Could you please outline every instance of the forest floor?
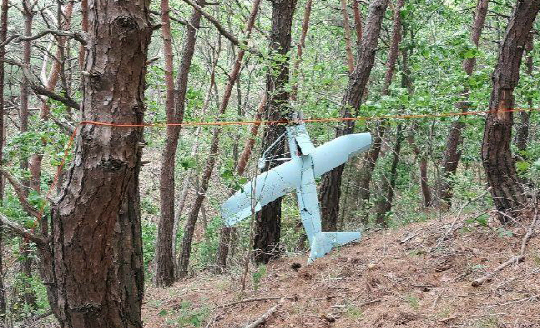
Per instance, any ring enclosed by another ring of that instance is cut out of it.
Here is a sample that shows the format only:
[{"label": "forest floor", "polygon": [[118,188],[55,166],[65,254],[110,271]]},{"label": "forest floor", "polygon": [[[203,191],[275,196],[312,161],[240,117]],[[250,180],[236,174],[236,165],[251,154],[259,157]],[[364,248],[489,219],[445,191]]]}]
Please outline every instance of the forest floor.
[{"label": "forest floor", "polygon": [[241,274],[212,275],[204,272],[166,289],[148,288],[143,309],[145,328],[187,327],[221,327],[226,328],[245,327],[271,309],[275,310],[262,327],[496,327],[540,327],[540,238],[533,235],[528,244],[523,262],[510,265],[479,287],[473,287],[470,282],[485,275],[520,252],[522,241],[532,223],[525,221],[518,225],[502,227],[494,220],[485,221],[462,218],[455,220],[451,218],[411,224],[400,228],[369,233],[360,242],[334,251],[310,265],[306,265],[307,255],[283,257],[268,264],[266,270],[252,271],[247,275],[248,285],[245,292],[241,292]]}]

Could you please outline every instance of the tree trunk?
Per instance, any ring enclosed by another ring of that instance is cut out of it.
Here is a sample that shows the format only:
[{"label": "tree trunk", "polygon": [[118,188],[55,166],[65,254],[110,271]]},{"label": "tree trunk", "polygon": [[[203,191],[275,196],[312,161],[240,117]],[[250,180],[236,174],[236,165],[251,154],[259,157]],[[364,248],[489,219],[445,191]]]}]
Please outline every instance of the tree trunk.
[{"label": "tree trunk", "polygon": [[347,6],[347,0],[340,0],[343,20],[344,30],[344,36],[346,48],[347,62],[348,69],[350,75],[354,69],[354,58],[352,50],[351,39],[351,35],[349,21],[349,16]]},{"label": "tree trunk", "polygon": [[[32,263],[31,248],[28,240],[22,238],[19,247],[22,258],[20,265],[20,272],[25,278],[22,284],[22,295],[24,302],[33,309],[37,308],[36,301],[36,296],[29,283],[32,273]],[[29,82],[26,76],[23,74],[20,91],[20,133],[28,132],[29,110],[29,101],[30,93]],[[24,31],[24,36],[31,36],[32,32],[33,18],[34,14],[33,9],[33,5],[27,0],[23,1]],[[25,41],[23,44],[23,64],[29,71],[31,66],[31,41]],[[29,162],[27,157],[22,157],[20,166],[23,171],[29,170]],[[28,188],[31,182],[25,179],[23,183],[25,186],[24,194],[28,197]]]},{"label": "tree trunk", "polygon": [[[290,118],[291,112],[289,105],[289,92],[286,87],[289,82],[289,53],[291,46],[291,27],[297,0],[272,0],[272,29],[270,37],[270,56],[278,56],[280,60],[271,62],[266,79],[266,97],[265,120],[281,120]],[[255,262],[260,263],[267,263],[270,259],[278,254],[277,248],[280,238],[281,216],[281,197],[263,207],[261,211],[257,213],[254,234],[253,247],[255,251]],[[285,127],[281,125],[265,126],[263,135],[262,148],[264,152],[285,133]],[[267,171],[278,165],[274,158],[280,157],[284,154],[285,144],[283,138],[267,153],[268,162],[262,171]],[[279,57],[284,55],[286,59]]]},{"label": "tree trunk", "polygon": [[[139,191],[139,176],[144,130],[140,127],[118,127],[83,125],[79,130],[73,165],[66,174],[66,182],[51,212],[51,246],[40,246],[43,269],[42,276],[48,291],[49,303],[62,328],[142,328],[141,308],[144,289]],[[85,71],[89,73],[83,76],[82,120],[93,121],[111,121],[121,124],[143,124],[145,77],[148,46],[152,30],[149,17],[148,1],[104,1],[90,0],[89,30]]]},{"label": "tree trunk", "polygon": [[[5,135],[5,126],[4,119],[5,113],[4,90],[4,67],[5,47],[1,46],[0,49],[0,163],[3,163],[3,150]],[[3,261],[3,225],[0,223],[0,326],[4,322],[6,311],[6,304],[4,278]],[[7,38],[8,20],[8,15],[9,5],[8,0],[2,0],[0,16],[1,25],[0,26],[0,44],[4,42]],[[3,174],[0,174],[0,206],[3,206],[4,190],[5,186]]]},{"label": "tree trunk", "polygon": [[[232,241],[232,236],[235,231],[235,227],[222,227],[220,234],[220,239],[218,247],[216,265],[217,263],[218,272],[222,272],[226,268],[230,245]],[[243,175],[247,166],[250,157],[259,131],[260,124],[254,124],[251,128],[250,133],[250,137],[247,139],[237,165],[236,168],[236,174],[239,176]],[[260,121],[266,104],[266,95],[265,93],[259,104],[255,118],[255,121]],[[232,195],[235,191],[230,191]]]},{"label": "tree trunk", "polygon": [[[160,202],[161,214],[158,226],[158,234],[156,246],[156,263],[155,284],[162,287],[172,285],[175,279],[174,269],[173,246],[175,184],[175,172],[176,154],[181,126],[172,126],[168,125],[165,146],[163,153],[160,177]],[[165,66],[165,71],[167,90],[166,104],[167,114],[167,121],[171,123],[182,123],[185,109],[185,99],[187,88],[188,76],[194,52],[201,15],[200,11],[194,9],[189,24],[177,81],[178,90],[174,96],[174,87],[172,67],[173,63],[172,52],[172,44],[169,13],[170,8],[167,0],[162,0],[162,30],[164,42]]]},{"label": "tree trunk", "polygon": [[357,40],[357,49],[360,50],[361,46],[361,42],[363,33],[362,26],[362,18],[361,13],[359,9],[358,2],[357,0],[351,0],[353,1],[353,5],[352,5],[354,17],[355,24],[355,28]]},{"label": "tree trunk", "polygon": [[294,63],[292,73],[294,78],[293,79],[294,82],[290,96],[292,101],[297,101],[297,96],[299,83],[298,79],[299,75],[299,69],[303,54],[303,50],[305,47],[305,41],[309,27],[310,20],[312,8],[312,0],[307,0],[304,11],[304,14],[302,26],[302,33],[299,42],[297,46],[297,57]]},{"label": "tree trunk", "polygon": [[[439,188],[439,196],[443,203],[444,207],[450,207],[451,203],[453,185],[452,178],[455,174],[461,157],[461,152],[460,148],[463,142],[462,131],[465,125],[461,118],[459,118],[452,123],[446,142],[446,146],[442,163],[443,174],[443,178]],[[488,10],[489,0],[478,0],[470,40],[478,48],[480,38],[484,25]],[[476,57],[464,59],[463,68],[468,76],[472,75],[476,61]],[[466,87],[462,94],[465,99],[456,105],[465,113],[469,106],[467,100],[469,97],[469,91]]]},{"label": "tree trunk", "polygon": [[397,128],[396,137],[396,142],[393,149],[393,158],[389,178],[383,178],[382,187],[382,196],[378,200],[376,204],[376,213],[375,217],[376,223],[384,227],[388,227],[387,213],[391,211],[394,196],[395,194],[395,188],[397,177],[397,167],[399,163],[402,139],[402,125],[398,124]]},{"label": "tree trunk", "polygon": [[540,1],[534,0],[524,0],[518,2],[515,10],[509,22],[505,37],[500,48],[498,61],[492,76],[493,88],[489,105],[490,113],[487,115],[481,152],[484,168],[494,203],[499,213],[499,219],[503,222],[507,222],[509,215],[526,205],[526,198],[517,177],[514,160],[510,148],[513,120],[513,113],[509,110],[513,109],[514,103],[513,91],[518,83],[521,60],[532,25],[540,8]]},{"label": "tree trunk", "polygon": [[[66,44],[66,37],[57,37],[57,50],[55,54],[56,59],[53,64],[48,78],[45,84],[45,88],[51,92],[55,90],[62,68],[64,59],[64,48]],[[30,159],[29,166],[30,172],[31,174],[30,187],[37,192],[41,192],[41,171],[43,154],[33,154]],[[71,18],[74,1],[71,1],[66,4],[62,17],[63,20],[58,22],[59,26],[59,30],[64,30],[68,31],[70,27]],[[42,101],[40,109],[40,120],[43,122],[49,120],[50,109],[46,101]],[[43,147],[47,143],[43,140],[42,140]]]},{"label": "tree trunk", "polygon": [[[193,205],[184,229],[184,234],[181,247],[182,250],[179,259],[179,277],[184,277],[187,275],[191,253],[191,246],[194,232],[199,212],[205,199],[213,169],[217,159],[219,147],[220,136],[222,131],[222,127],[218,127],[213,130],[210,149],[210,153],[203,172],[200,188],[197,192],[197,196]],[[221,104],[219,108],[218,118],[224,115],[228,106],[232,93],[234,85],[238,78],[242,64],[243,58],[245,54],[245,48],[241,48],[238,53],[232,69],[229,75],[229,80],[225,89]],[[246,28],[246,40],[250,37],[259,8],[260,0],[254,0],[252,10]]]},{"label": "tree trunk", "polygon": [[[515,144],[519,152],[519,157],[525,160],[529,157],[523,154],[526,153],[529,136],[530,117],[531,113],[530,111],[522,111],[519,113],[520,119],[519,125],[516,130]],[[526,73],[532,77],[534,68],[533,57],[534,34],[531,32],[527,43],[526,50],[528,54],[526,58]],[[529,109],[533,109],[533,101],[532,97],[528,97],[527,102]]]},{"label": "tree trunk", "polygon": [[[342,102],[342,116],[346,118],[356,116],[367,83],[374,63],[382,21],[388,4],[388,0],[373,0],[370,4],[365,33],[363,36],[362,45],[354,72],[350,76],[347,89]],[[335,231],[337,227],[337,222],[339,210],[340,189],[344,164],[323,175],[319,196],[321,206],[322,226],[324,231]],[[354,129],[354,121],[349,121],[337,129],[336,137],[343,135],[352,133]]]}]

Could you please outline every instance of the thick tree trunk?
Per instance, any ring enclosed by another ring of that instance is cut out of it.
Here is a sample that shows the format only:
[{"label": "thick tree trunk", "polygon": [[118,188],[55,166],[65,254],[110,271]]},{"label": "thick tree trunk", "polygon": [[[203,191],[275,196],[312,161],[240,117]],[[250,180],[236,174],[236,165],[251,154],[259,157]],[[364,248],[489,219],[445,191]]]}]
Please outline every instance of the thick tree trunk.
[{"label": "thick tree trunk", "polygon": [[[139,176],[143,136],[142,127],[118,127],[83,125],[79,130],[73,165],[66,174],[66,182],[51,212],[51,247],[40,245],[43,269],[42,276],[48,291],[49,303],[62,328],[142,328],[141,309],[143,293],[143,275],[139,193]],[[111,121],[122,124],[139,124],[143,123],[145,78],[148,45],[152,30],[149,18],[148,2],[143,0],[125,1],[112,1],[91,0],[89,6],[89,29],[86,62],[83,83],[82,119],[90,121]]]},{"label": "thick tree trunk", "polygon": [[[452,123],[446,142],[446,146],[442,163],[443,174],[443,178],[439,188],[439,196],[444,207],[450,207],[451,203],[453,184],[452,179],[456,172],[461,156],[461,152],[460,148],[463,142],[462,131],[465,125],[461,118],[459,118]],[[471,42],[478,48],[480,38],[484,25],[488,10],[489,0],[478,0],[471,33]],[[470,76],[473,72],[476,61],[476,57],[464,59],[463,68],[466,74]],[[468,108],[468,104],[467,100],[469,96],[469,91],[466,87],[463,93],[464,100],[456,105],[465,113]]]},{"label": "thick tree trunk", "polygon": [[[202,177],[201,184],[197,192],[197,196],[192,207],[185,226],[183,240],[182,238],[181,253],[179,259],[179,277],[184,277],[187,275],[191,253],[191,248],[194,231],[198,216],[206,196],[214,166],[216,162],[218,154],[220,137],[222,131],[222,127],[218,127],[213,130],[210,149],[210,153],[205,166]],[[232,93],[234,85],[238,78],[242,65],[244,55],[246,50],[242,47],[238,53],[230,74],[228,82],[223,95],[222,101],[219,108],[218,118],[224,115],[228,106]],[[250,37],[259,8],[260,0],[254,0],[252,10],[246,28],[246,40]]]},{"label": "thick tree trunk", "polygon": [[514,104],[513,92],[519,80],[520,65],[528,36],[540,7],[540,1],[534,0],[524,0],[518,2],[514,12],[509,22],[505,37],[500,48],[498,61],[492,77],[493,85],[489,107],[490,111],[486,119],[482,149],[482,156],[483,164],[495,206],[500,214],[499,218],[503,222],[507,222],[509,215],[526,205],[526,198],[517,177],[514,160],[510,148],[513,120],[513,113],[509,111],[513,108]]},{"label": "thick tree trunk", "polygon": [[[3,163],[3,150],[5,135],[5,126],[4,119],[5,113],[4,90],[4,67],[5,47],[0,47],[0,163]],[[0,326],[4,321],[6,310],[5,288],[3,270],[3,225],[0,223]],[[9,5],[8,0],[2,0],[0,15],[0,19],[1,23],[0,28],[0,43],[3,43],[7,39],[8,19],[8,15]],[[4,191],[5,186],[3,174],[0,174],[0,206],[3,205]]]},{"label": "thick tree trunk", "polygon": [[[361,48],[354,72],[350,76],[348,86],[342,102],[342,116],[346,118],[356,116],[360,103],[374,63],[382,21],[388,4],[388,0],[374,0],[370,3],[365,33],[363,37]],[[323,175],[319,196],[319,200],[321,205],[322,225],[324,231],[335,231],[337,228],[337,222],[339,211],[340,188],[344,166],[342,165]],[[342,135],[353,133],[354,127],[354,121],[349,121],[338,129],[336,135],[338,137]]]},{"label": "thick tree trunk", "polygon": [[[270,43],[271,55],[286,56],[285,60],[281,59],[277,61],[271,62],[266,79],[266,95],[267,99],[265,113],[265,120],[279,120],[288,119],[292,113],[289,107],[289,93],[286,87],[289,82],[289,62],[291,43],[291,27],[297,0],[272,0],[272,29],[270,37]],[[270,259],[278,254],[277,247],[280,239],[281,217],[281,197],[263,207],[261,211],[257,213],[254,234],[253,247],[255,251],[255,262],[260,263],[267,263]],[[265,126],[262,144],[263,151],[265,151],[285,133],[285,127],[281,125]],[[284,154],[285,146],[284,139],[276,143],[274,147],[267,153],[267,164],[262,171],[266,171],[278,165],[274,159]]]},{"label": "thick tree trunk", "polygon": [[[173,244],[175,183],[175,172],[176,154],[181,126],[167,126],[167,134],[162,159],[160,178],[160,201],[161,215],[158,227],[158,234],[156,246],[156,265],[155,282],[157,286],[171,286],[175,279],[174,269]],[[167,93],[166,101],[167,115],[167,121],[171,123],[182,123],[184,115],[188,76],[195,48],[197,33],[202,14],[194,8],[188,27],[183,53],[177,80],[178,90],[174,96],[174,84],[172,76],[172,49],[169,12],[170,8],[167,0],[162,0],[162,30],[164,42],[165,66]]]}]

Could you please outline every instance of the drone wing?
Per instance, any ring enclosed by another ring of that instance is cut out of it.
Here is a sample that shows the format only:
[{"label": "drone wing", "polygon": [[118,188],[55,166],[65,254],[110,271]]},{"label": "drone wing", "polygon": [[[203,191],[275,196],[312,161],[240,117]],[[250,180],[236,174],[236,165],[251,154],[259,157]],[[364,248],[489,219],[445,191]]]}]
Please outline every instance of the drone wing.
[{"label": "drone wing", "polygon": [[315,149],[312,154],[313,162],[313,169],[315,178],[319,177],[323,174],[344,163],[355,154],[365,151],[370,147],[372,140],[370,133],[360,133],[358,134],[352,134],[339,137],[320,146]]},{"label": "drone wing", "polygon": [[299,158],[295,158],[290,161],[285,163],[270,170],[262,173],[247,183],[224,203],[221,208],[221,212],[222,216],[225,220],[225,225],[232,226],[247,217],[260,210],[263,206],[280,197],[281,197],[299,187],[301,183],[302,165],[302,160]]}]

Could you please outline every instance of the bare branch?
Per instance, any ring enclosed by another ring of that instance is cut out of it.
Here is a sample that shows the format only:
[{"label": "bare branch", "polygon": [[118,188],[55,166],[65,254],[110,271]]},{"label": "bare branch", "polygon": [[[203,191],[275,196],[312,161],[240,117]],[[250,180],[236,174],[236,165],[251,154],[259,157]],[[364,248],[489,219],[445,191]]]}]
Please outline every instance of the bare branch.
[{"label": "bare branch", "polygon": [[3,174],[12,186],[24,210],[30,215],[39,219],[41,216],[40,212],[28,202],[27,198],[24,192],[24,186],[14,177],[5,170],[0,168],[0,174]]},{"label": "bare branch", "polygon": [[86,46],[87,42],[83,34],[75,32],[76,33],[61,30],[57,30],[47,29],[35,35],[31,36],[25,36],[17,34],[10,36],[7,40],[0,44],[0,48],[8,44],[13,41],[15,42],[28,41],[32,41],[43,37],[50,34],[61,37],[66,37],[74,39],[80,42],[82,44]]},{"label": "bare branch", "polygon": [[15,233],[25,238],[27,238],[31,241],[35,243],[39,246],[43,246],[47,244],[47,240],[44,238],[40,236],[36,235],[31,231],[14,222],[10,221],[7,217],[2,214],[0,214],[0,223],[1,223]]},{"label": "bare branch", "polygon": [[[222,35],[235,45],[239,47],[247,47],[246,41],[240,41],[231,33],[224,28],[218,20],[209,14],[205,12],[203,8],[196,3],[191,0],[182,0],[190,5],[196,10],[200,12],[207,20],[211,22]],[[254,54],[258,56],[262,55],[257,49],[251,48],[246,48],[247,51]]]},{"label": "bare branch", "polygon": [[17,66],[21,68],[23,73],[27,79],[30,84],[31,89],[38,95],[46,96],[52,99],[60,102],[67,106],[75,109],[80,110],[80,106],[77,102],[67,95],[63,96],[54,92],[49,90],[41,84],[37,83],[28,69],[25,65],[15,60],[11,59],[3,59],[6,63]]}]

